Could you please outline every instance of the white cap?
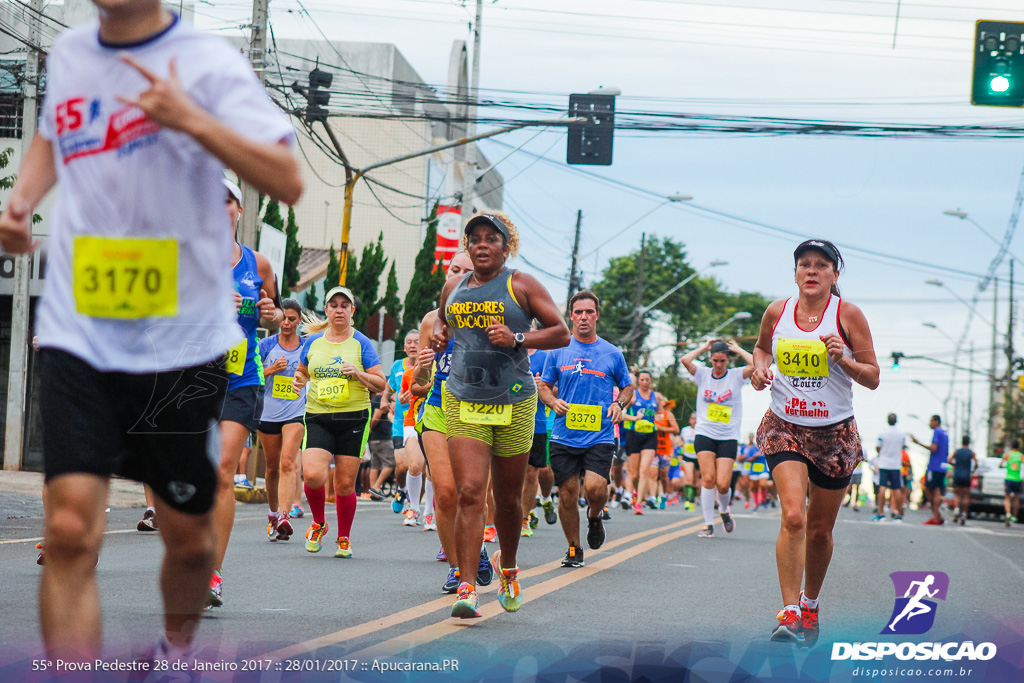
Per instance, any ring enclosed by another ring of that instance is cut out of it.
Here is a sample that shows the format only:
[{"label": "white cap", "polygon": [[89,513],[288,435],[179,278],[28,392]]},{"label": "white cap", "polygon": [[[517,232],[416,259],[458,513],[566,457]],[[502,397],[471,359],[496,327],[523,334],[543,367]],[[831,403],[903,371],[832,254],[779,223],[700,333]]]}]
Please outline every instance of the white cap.
[{"label": "white cap", "polygon": [[230,196],[234,198],[241,207],[242,202],[242,193],[239,187],[234,183],[226,178],[224,178],[223,183],[227,190]]}]

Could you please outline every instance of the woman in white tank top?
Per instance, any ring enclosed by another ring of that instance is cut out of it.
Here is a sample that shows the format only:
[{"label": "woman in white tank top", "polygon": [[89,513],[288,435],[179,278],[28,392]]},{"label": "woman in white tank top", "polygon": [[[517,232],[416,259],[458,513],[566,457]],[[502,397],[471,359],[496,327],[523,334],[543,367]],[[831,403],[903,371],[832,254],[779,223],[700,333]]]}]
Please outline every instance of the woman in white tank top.
[{"label": "woman in white tank top", "polygon": [[[784,607],[778,612],[771,640],[812,646],[818,638],[818,597],[833,551],[832,529],[848,483],[863,456],[852,406],[852,386],[854,382],[873,390],[879,385],[879,371],[868,324],[860,308],[841,300],[836,283],[844,262],[835,245],[823,240],[807,240],[794,250],[795,274],[799,297],[773,302],[765,312],[754,354],[754,371],[750,383],[756,391],[771,387],[771,404],[757,432],[757,445],[766,457],[774,479],[783,513],[776,554]],[[775,361],[777,375],[770,369]]]}]

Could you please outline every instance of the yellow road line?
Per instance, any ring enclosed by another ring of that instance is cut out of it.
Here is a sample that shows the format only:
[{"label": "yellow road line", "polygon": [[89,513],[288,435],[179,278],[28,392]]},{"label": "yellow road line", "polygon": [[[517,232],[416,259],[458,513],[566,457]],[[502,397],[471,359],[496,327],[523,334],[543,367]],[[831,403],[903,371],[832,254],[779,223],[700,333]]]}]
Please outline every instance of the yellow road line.
[{"label": "yellow road line", "polygon": [[[650,549],[703,527],[703,518],[696,518],[677,522],[637,533],[606,543],[598,555],[636,540],[655,534],[659,536],[616,554],[592,561],[591,565],[568,572],[530,588],[529,596],[524,596],[525,603],[611,567]],[[428,615],[437,611],[451,609],[452,595],[441,598],[311,640],[274,651],[260,657],[281,660],[303,655],[320,648],[338,644],[375,633]],[[411,639],[425,638],[424,643],[488,619],[504,611],[496,602],[482,607],[484,617],[471,620],[456,619],[429,626],[369,648],[361,652],[375,651],[379,647],[400,647],[399,651],[414,647],[418,642],[405,645]],[[532,578],[562,567],[560,560],[522,571],[519,580]],[[498,583],[487,587],[478,588],[478,594],[497,592]],[[666,532],[687,527],[670,534]]]}]

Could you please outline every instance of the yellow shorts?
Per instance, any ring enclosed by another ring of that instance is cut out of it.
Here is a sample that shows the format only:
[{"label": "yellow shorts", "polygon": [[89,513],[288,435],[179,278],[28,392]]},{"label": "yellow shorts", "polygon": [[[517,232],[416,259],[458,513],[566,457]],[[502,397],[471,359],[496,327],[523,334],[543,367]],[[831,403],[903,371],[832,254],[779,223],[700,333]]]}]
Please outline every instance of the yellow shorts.
[{"label": "yellow shorts", "polygon": [[446,425],[446,416],[441,407],[428,404],[425,407],[421,420],[417,422],[416,427],[417,431],[422,434],[424,430],[434,431],[445,434],[447,430]]},{"label": "yellow shorts", "polygon": [[513,405],[511,423],[507,426],[494,426],[463,423],[460,418],[460,401],[445,388],[446,421],[448,438],[457,437],[471,438],[489,445],[493,455],[501,457],[510,457],[529,453],[532,446],[537,406],[536,394]]}]

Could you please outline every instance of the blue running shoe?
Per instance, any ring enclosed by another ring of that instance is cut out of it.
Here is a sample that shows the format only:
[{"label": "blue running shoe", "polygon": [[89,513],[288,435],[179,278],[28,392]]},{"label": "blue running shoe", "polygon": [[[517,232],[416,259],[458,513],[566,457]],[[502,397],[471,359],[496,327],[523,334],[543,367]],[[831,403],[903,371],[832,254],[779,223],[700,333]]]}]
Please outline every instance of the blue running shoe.
[{"label": "blue running shoe", "polygon": [[392,510],[395,514],[400,514],[404,508],[404,504],[407,499],[407,495],[404,490],[399,490],[396,494],[391,506]]},{"label": "blue running shoe", "polygon": [[482,546],[479,560],[479,564],[477,576],[477,583],[482,586],[489,586],[493,580],[493,570],[485,547]]},{"label": "blue running shoe", "polygon": [[446,581],[443,585],[442,590],[443,594],[453,594],[457,592],[460,584],[460,573],[457,567],[450,567],[449,573]]},{"label": "blue running shoe", "polygon": [[289,518],[300,518],[304,517],[304,509],[297,504],[293,504],[288,514]]}]

